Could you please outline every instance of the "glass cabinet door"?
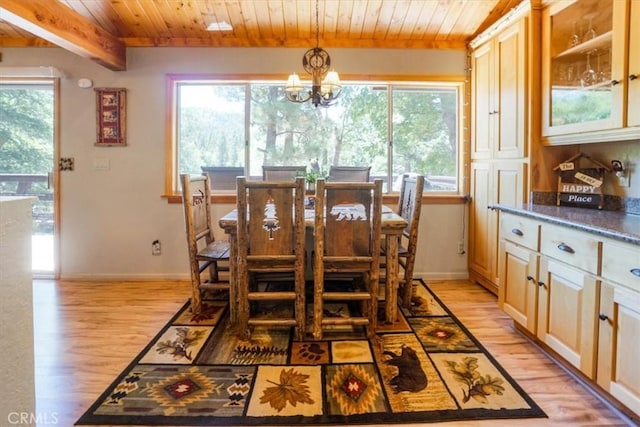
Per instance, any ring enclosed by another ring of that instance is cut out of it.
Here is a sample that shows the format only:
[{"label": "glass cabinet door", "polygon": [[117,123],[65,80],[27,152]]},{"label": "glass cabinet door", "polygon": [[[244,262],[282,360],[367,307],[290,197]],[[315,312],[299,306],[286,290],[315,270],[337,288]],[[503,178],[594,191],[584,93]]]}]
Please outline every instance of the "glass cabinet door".
[{"label": "glass cabinet door", "polygon": [[545,12],[544,19],[543,44],[546,48],[543,52],[543,88],[544,92],[543,121],[543,132],[546,136],[611,128],[617,126],[614,106],[616,94],[612,81],[613,57],[613,3],[620,0],[579,0],[571,2],[564,1],[552,4]]}]

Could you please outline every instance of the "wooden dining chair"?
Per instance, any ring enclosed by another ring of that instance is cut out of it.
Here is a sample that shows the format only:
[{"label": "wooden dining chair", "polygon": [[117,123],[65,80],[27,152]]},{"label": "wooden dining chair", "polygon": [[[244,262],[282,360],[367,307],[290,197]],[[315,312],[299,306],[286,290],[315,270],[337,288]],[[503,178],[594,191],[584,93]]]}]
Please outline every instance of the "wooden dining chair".
[{"label": "wooden dining chair", "polygon": [[[342,325],[365,326],[368,337],[374,338],[377,320],[377,303],[379,280],[382,198],[382,179],[369,183],[342,183],[326,182],[321,178],[316,184],[315,208],[314,283],[313,339],[322,339],[324,328],[331,325]],[[326,302],[336,303],[340,301],[352,304],[360,302],[360,310],[349,311],[341,317],[326,316],[324,306]],[[356,280],[350,281],[348,286],[331,289],[324,285],[335,274],[342,275],[347,274],[356,275]]]},{"label": "wooden dining chair", "polygon": [[366,167],[356,166],[331,166],[330,169],[328,179],[329,182],[369,182],[371,166]]},{"label": "wooden dining chair", "polygon": [[183,197],[182,196],[190,267],[191,286],[192,290],[191,307],[193,313],[200,313],[202,306],[202,293],[208,291],[230,290],[229,279],[221,280],[220,271],[229,272],[229,264],[230,246],[228,241],[215,239],[212,227],[211,214],[211,202],[209,180],[207,175],[192,176],[188,174],[181,174],[180,178]]},{"label": "wooden dining chair", "polygon": [[[294,327],[294,336],[301,341],[305,330],[305,223],[304,212],[305,182],[302,176],[291,182],[281,181],[277,182],[247,181],[245,177],[238,177],[237,182],[237,225],[238,257],[237,261],[238,329],[241,338],[246,339],[250,336],[250,326],[279,326]],[[289,276],[285,283],[289,285],[286,289],[282,289],[283,275]],[[278,310],[284,305],[286,312]]]},{"label": "wooden dining chair", "polygon": [[217,192],[235,192],[236,188],[236,177],[244,175],[244,168],[232,166],[233,167],[221,166],[202,166],[201,170],[209,176],[210,186],[211,189]]},{"label": "wooden dining chair", "polygon": [[306,166],[267,166],[263,165],[263,181],[291,181],[295,180],[299,176],[303,177],[306,173]]},{"label": "wooden dining chair", "polygon": [[[411,304],[411,300],[413,296],[413,276],[418,238],[419,224],[422,204],[421,203],[424,185],[424,175],[403,174],[397,210],[397,214],[407,221],[407,227],[403,230],[398,247],[399,266],[403,273],[400,277],[399,282],[399,291],[403,306],[408,309]],[[382,255],[386,254],[384,246],[383,247]]]}]

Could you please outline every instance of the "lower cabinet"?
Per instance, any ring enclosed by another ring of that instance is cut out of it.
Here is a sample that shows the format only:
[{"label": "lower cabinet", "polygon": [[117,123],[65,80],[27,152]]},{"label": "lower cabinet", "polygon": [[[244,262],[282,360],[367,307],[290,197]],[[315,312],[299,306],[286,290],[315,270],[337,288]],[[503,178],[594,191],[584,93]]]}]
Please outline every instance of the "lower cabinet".
[{"label": "lower cabinet", "polygon": [[502,286],[499,291],[498,301],[500,306],[507,314],[533,334],[536,333],[538,286],[537,282],[538,272],[537,273],[539,255],[535,252],[517,245],[509,241],[502,240],[500,245],[499,268]]},{"label": "lower cabinet", "polygon": [[596,278],[581,270],[569,266],[556,260],[543,256],[540,262],[540,267],[538,303],[538,318],[537,337],[572,365],[577,368],[589,378],[595,379],[595,372],[597,327],[597,302],[599,287],[599,282]]},{"label": "lower cabinet", "polygon": [[544,220],[501,211],[499,218],[500,237],[498,274],[500,284],[498,301],[500,306],[515,322],[567,363],[579,370],[587,379],[638,416],[640,410],[640,246],[560,225],[548,223]]},{"label": "lower cabinet", "polygon": [[600,295],[597,376],[597,383],[614,397],[636,413],[640,415],[640,370],[638,366],[640,362],[640,247],[624,243],[606,241],[602,245],[602,282]]},{"label": "lower cabinet", "polygon": [[537,322],[538,276],[539,252],[539,225],[536,221],[504,212],[499,212],[499,218],[500,242],[498,258],[498,274],[501,284],[498,294],[499,306],[519,324],[535,335]]},{"label": "lower cabinet", "polygon": [[640,293],[604,282],[602,285],[600,299],[597,376],[597,383],[614,397],[637,414],[640,414],[640,370],[638,366],[640,362]]}]

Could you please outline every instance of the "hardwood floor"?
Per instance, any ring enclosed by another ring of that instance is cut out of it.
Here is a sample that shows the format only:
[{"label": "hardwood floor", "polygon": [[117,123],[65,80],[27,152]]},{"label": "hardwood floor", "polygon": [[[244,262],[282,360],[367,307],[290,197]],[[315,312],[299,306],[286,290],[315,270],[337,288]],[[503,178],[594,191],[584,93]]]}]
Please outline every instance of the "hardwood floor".
[{"label": "hardwood floor", "polygon": [[[35,325],[37,412],[46,422],[38,425],[51,425],[54,418],[57,426],[71,426],[133,359],[189,297],[188,285],[183,282],[91,283],[36,280],[34,284],[34,321]],[[497,306],[496,298],[482,287],[466,282],[429,282],[430,286],[450,309],[485,346],[548,415],[549,419],[498,420],[423,424],[427,426],[483,426],[624,426],[633,424],[613,411],[594,396],[514,329],[511,321]]]}]

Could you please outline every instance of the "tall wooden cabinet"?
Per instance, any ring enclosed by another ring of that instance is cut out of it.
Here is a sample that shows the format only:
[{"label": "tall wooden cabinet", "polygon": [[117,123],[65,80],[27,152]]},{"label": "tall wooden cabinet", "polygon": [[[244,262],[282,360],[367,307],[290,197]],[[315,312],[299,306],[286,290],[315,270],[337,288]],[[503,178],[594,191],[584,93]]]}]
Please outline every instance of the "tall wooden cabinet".
[{"label": "tall wooden cabinet", "polygon": [[471,196],[470,213],[469,269],[471,279],[495,293],[498,289],[498,213],[488,208],[495,203],[518,203],[526,201],[527,188],[529,124],[529,78],[531,74],[527,68],[530,62],[529,47],[529,35],[531,20],[528,2],[524,2],[490,30],[473,42],[471,57],[472,100],[470,166],[470,192]]}]

